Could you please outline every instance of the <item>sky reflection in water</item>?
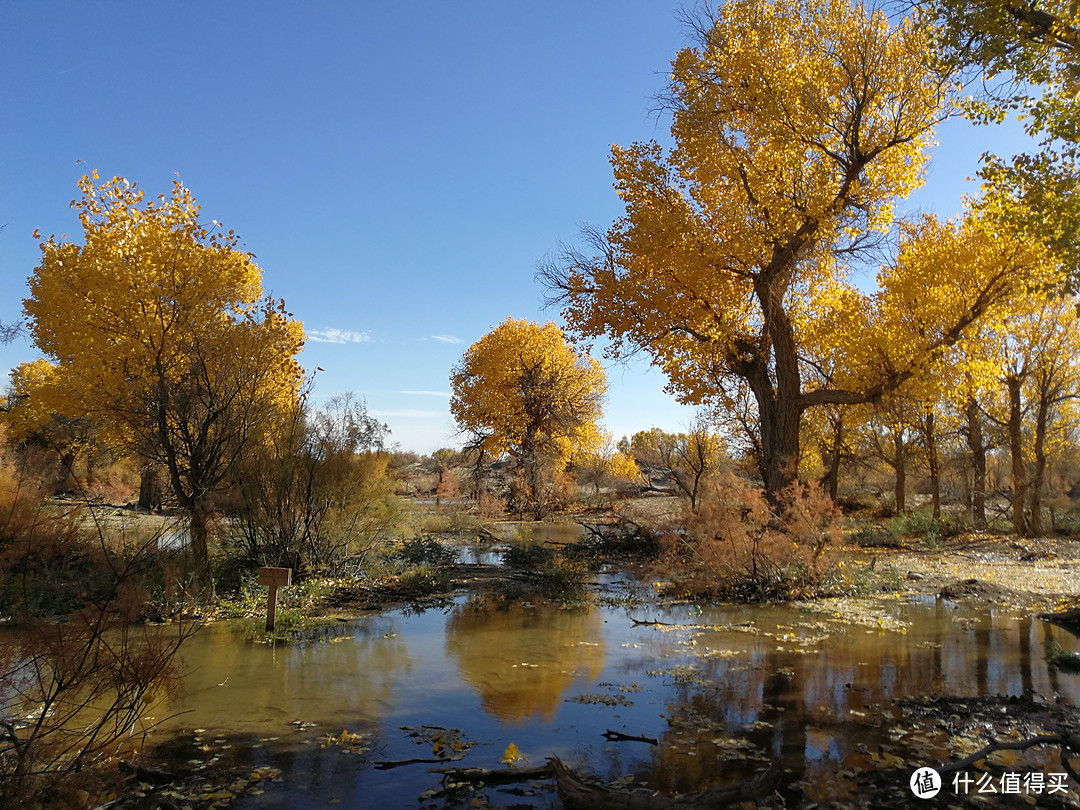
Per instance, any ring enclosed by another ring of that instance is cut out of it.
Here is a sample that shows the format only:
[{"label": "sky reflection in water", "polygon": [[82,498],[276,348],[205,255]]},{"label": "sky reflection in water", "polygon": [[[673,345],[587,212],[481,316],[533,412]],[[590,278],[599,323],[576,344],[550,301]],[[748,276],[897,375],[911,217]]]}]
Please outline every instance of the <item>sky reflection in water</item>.
[{"label": "sky reflection in water", "polygon": [[[270,647],[248,643],[234,626],[211,625],[186,647],[186,696],[173,710],[187,711],[167,724],[181,740],[226,740],[229,760],[253,767],[272,765],[283,769],[283,781],[242,800],[240,807],[322,807],[335,799],[350,807],[457,806],[440,799],[420,803],[416,797],[440,784],[431,762],[384,770],[373,768],[374,762],[434,758],[431,741],[419,742],[401,727],[437,726],[460,730],[466,756],[448,765],[495,768],[510,742],[534,765],[553,754],[605,780],[630,776],[663,791],[689,791],[753,774],[771,756],[780,756],[825,798],[841,788],[834,775],[842,768],[872,766],[869,755],[880,750],[946,757],[944,735],[904,738],[905,718],[893,698],[932,695],[1061,694],[1075,704],[1078,679],[1046,668],[1041,643],[1049,635],[1070,650],[1077,646],[1071,636],[1036,619],[945,604],[883,599],[874,604],[892,628],[907,622],[907,633],[859,624],[845,611],[814,613],[789,606],[707,607],[700,615],[690,605],[667,608],[512,606],[504,609],[463,600],[444,610],[415,613],[395,611],[340,625],[309,644]],[[549,788],[541,785],[527,798],[491,788],[485,794],[494,805],[558,806]],[[607,742],[602,735],[608,729],[660,739],[659,747],[637,742]],[[361,734],[360,746],[326,745],[326,735]],[[633,625],[630,616],[697,627]]]}]

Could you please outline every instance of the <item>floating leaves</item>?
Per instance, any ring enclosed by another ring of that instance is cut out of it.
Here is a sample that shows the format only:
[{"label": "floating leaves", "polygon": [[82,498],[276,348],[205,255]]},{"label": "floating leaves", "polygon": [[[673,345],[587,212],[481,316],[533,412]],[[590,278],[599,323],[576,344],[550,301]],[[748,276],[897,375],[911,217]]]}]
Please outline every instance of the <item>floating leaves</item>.
[{"label": "floating leaves", "polygon": [[623,694],[608,694],[593,692],[583,692],[567,699],[567,702],[586,704],[600,704],[610,706],[628,706],[633,705],[633,701],[629,699]]},{"label": "floating leaves", "polygon": [[365,739],[363,735],[356,733],[351,733],[347,729],[343,729],[338,735],[331,734],[322,739],[320,747],[325,748],[329,746],[334,746],[339,747],[346,752],[352,754],[364,754],[371,751],[371,746],[364,745]]},{"label": "floating leaves", "polygon": [[688,664],[682,664],[672,667],[660,669],[649,670],[645,673],[651,677],[669,677],[675,684],[684,684],[705,685],[700,667]]},{"label": "floating leaves", "polygon": [[468,750],[475,746],[475,742],[466,739],[463,732],[458,729],[449,729],[437,726],[424,725],[419,727],[401,726],[401,730],[406,732],[416,743],[421,745],[426,743],[432,745],[432,755],[438,759],[448,761],[455,761],[464,758]]},{"label": "floating leaves", "polygon": [[500,761],[501,762],[508,765],[513,766],[519,761],[524,759],[523,755],[521,755],[517,746],[511,742],[508,745]]},{"label": "floating leaves", "polygon": [[832,598],[823,598],[808,602],[797,603],[798,607],[809,612],[830,614],[845,625],[856,625],[873,630],[896,632],[904,634],[908,632],[909,623],[892,616],[887,612],[889,605],[882,599]]}]

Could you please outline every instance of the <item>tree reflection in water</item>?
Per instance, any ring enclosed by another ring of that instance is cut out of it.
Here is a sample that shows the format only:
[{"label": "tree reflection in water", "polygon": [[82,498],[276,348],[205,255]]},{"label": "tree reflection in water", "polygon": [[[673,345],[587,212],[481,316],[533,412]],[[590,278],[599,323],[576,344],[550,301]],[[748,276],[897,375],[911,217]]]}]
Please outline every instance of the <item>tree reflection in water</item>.
[{"label": "tree reflection in water", "polygon": [[463,680],[476,690],[486,711],[506,723],[524,723],[534,718],[549,720],[555,715],[572,685],[585,686],[596,680],[604,665],[605,653],[601,613],[593,606],[555,610],[548,608],[541,610],[521,604],[512,604],[497,609],[489,602],[482,605],[467,603],[455,608],[446,625],[446,653],[457,665]]}]

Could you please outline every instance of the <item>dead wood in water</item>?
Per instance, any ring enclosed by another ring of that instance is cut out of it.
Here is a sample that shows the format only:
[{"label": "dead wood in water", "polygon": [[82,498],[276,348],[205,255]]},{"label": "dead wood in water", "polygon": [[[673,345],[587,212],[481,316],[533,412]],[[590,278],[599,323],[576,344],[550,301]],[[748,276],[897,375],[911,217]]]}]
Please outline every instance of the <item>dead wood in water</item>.
[{"label": "dead wood in water", "polygon": [[509,768],[493,769],[477,767],[466,768],[458,767],[428,768],[428,772],[442,774],[444,779],[458,782],[471,781],[497,784],[531,780],[553,776],[554,772],[551,764],[526,768]]},{"label": "dead wood in water", "polygon": [[629,792],[613,789],[594,782],[586,782],[576,776],[556,757],[550,757],[549,761],[554,769],[560,799],[568,810],[711,810],[737,802],[761,800],[771,794],[783,771],[782,767],[777,760],[763,773],[752,779],[725,785],[719,785],[694,794],[668,796],[641,792]]},{"label": "dead wood in water", "polygon": [[490,542],[499,543],[505,542],[505,539],[482,525],[475,528],[479,538],[481,538]]},{"label": "dead wood in water", "polygon": [[999,742],[993,742],[982,749],[957,762],[950,763],[938,768],[940,775],[963,770],[997,751],[1012,750],[1022,750],[1043,745],[1060,746],[1060,761],[1063,768],[1073,780],[1080,782],[1080,775],[1072,767],[1069,760],[1070,755],[1074,756],[1080,753],[1080,740],[1064,733],[1057,734],[1041,735],[1022,740]]},{"label": "dead wood in water", "polygon": [[635,741],[644,742],[653,745],[659,745],[659,741],[654,738],[647,737],[640,735],[629,735],[608,729],[604,732],[603,736],[609,741]]},{"label": "dead wood in water", "polygon": [[673,623],[656,620],[639,620],[629,617],[634,627],[641,626],[677,626]]},{"label": "dead wood in water", "polygon": [[412,758],[412,759],[385,761],[378,761],[373,763],[373,769],[386,770],[414,764],[435,763],[444,762],[446,759],[420,758]]}]

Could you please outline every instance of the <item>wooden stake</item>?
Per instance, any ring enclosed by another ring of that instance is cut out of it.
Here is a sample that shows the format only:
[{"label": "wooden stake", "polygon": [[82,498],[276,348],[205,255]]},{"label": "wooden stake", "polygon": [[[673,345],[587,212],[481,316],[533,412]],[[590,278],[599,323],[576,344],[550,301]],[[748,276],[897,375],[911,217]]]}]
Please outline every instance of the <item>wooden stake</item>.
[{"label": "wooden stake", "polygon": [[291,569],[286,568],[262,567],[257,570],[257,584],[268,586],[268,593],[266,623],[266,632],[274,631],[276,616],[277,588],[291,585]]},{"label": "wooden stake", "polygon": [[276,607],[278,586],[273,584],[268,586],[268,594],[266,620],[266,631],[271,632],[274,630],[276,617]]}]

